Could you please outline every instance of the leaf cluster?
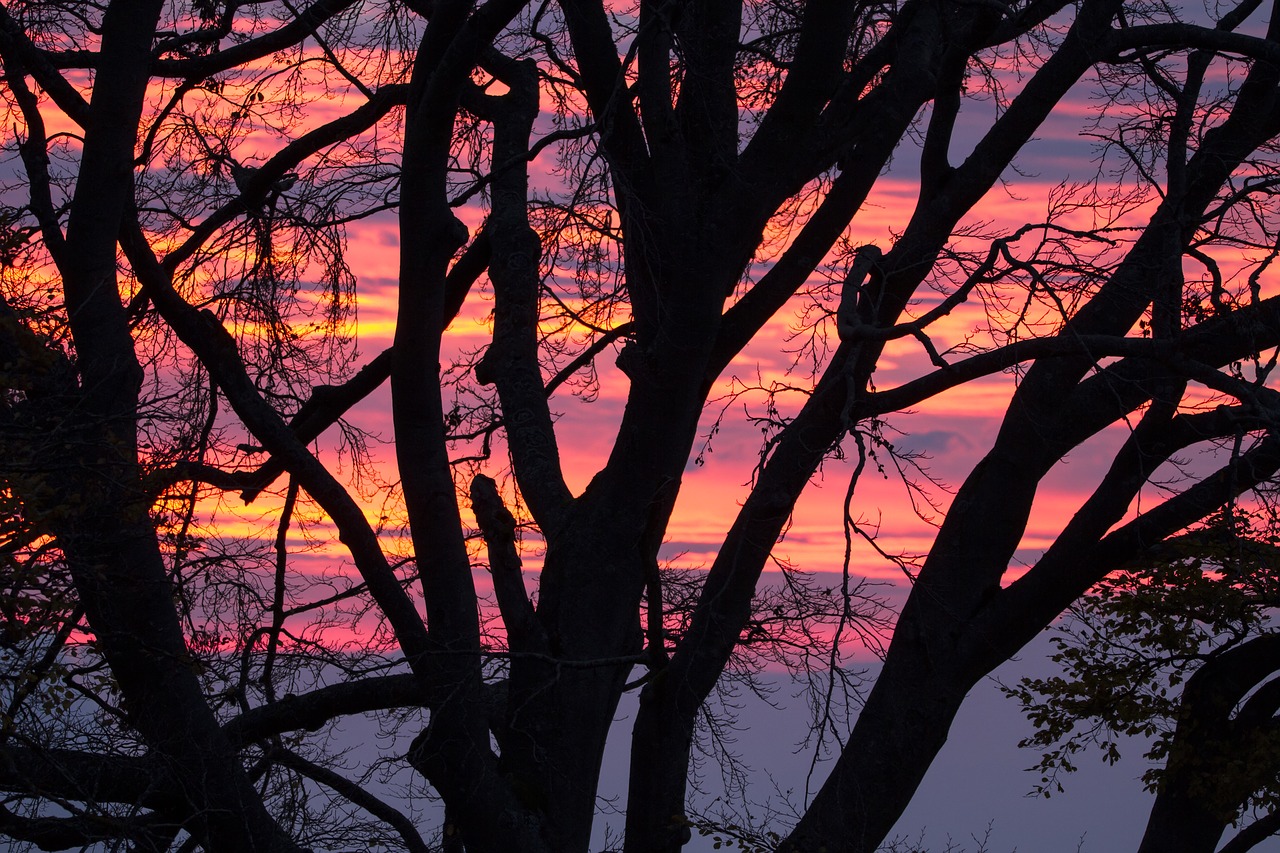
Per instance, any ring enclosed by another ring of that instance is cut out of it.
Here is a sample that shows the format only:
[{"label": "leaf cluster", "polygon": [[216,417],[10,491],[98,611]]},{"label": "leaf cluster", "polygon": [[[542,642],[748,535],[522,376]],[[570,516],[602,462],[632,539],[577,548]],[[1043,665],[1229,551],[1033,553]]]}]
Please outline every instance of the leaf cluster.
[{"label": "leaf cluster", "polygon": [[[1019,744],[1039,751],[1037,795],[1063,791],[1060,775],[1076,770],[1077,755],[1096,748],[1110,765],[1120,760],[1124,737],[1149,740],[1145,756],[1152,764],[1142,776],[1148,789],[1155,791],[1171,768],[1201,777],[1204,793],[1236,787],[1228,776],[1256,777],[1255,768],[1280,748],[1280,741],[1271,728],[1251,730],[1249,747],[1231,747],[1231,754],[1196,755],[1174,749],[1174,737],[1183,711],[1183,687],[1196,672],[1251,640],[1274,633],[1280,560],[1274,519],[1238,507],[1227,508],[1197,528],[1163,543],[1138,563],[1096,585],[1054,630],[1052,659],[1062,674],[1041,678],[1026,677],[1002,690],[1020,703],[1037,731]],[[1280,782],[1273,777],[1247,797],[1254,803],[1273,802],[1280,793]]]}]

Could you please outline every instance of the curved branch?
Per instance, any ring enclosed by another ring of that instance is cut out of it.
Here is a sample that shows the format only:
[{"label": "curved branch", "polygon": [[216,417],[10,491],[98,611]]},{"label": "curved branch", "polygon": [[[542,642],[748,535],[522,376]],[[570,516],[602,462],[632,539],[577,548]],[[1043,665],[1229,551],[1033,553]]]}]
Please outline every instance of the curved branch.
[{"label": "curved branch", "polygon": [[287,694],[275,702],[248,710],[223,725],[222,730],[230,742],[238,748],[287,732],[300,730],[315,731],[331,720],[338,717],[395,708],[426,707],[428,697],[416,675],[407,673],[364,678],[354,681],[318,688],[302,694]]},{"label": "curved branch", "polygon": [[400,837],[410,853],[432,853],[412,822],[406,815],[372,794],[363,787],[333,771],[309,761],[289,750],[278,748],[270,751],[267,758],[331,789],[336,793],[392,827]]},{"label": "curved branch", "polygon": [[879,176],[879,170],[862,168],[842,171],[834,180],[827,194],[783,254],[749,291],[725,312],[704,382],[710,387],[732,360],[799,289],[830,251],[862,206]]},{"label": "curved branch", "polygon": [[620,62],[604,4],[590,0],[563,0],[560,4],[567,24],[579,73],[592,114],[600,130],[602,143],[625,191],[619,193],[619,203],[624,205],[626,192],[640,190],[648,184],[650,160],[639,119],[629,98],[623,66]]},{"label": "curved branch", "polygon": [[1246,853],[1264,841],[1280,832],[1280,811],[1274,811],[1259,818],[1245,827],[1235,836],[1218,850],[1218,853]]},{"label": "curved branch", "polygon": [[194,78],[207,78],[265,57],[299,43],[312,34],[319,26],[352,6],[357,0],[318,0],[300,12],[294,20],[274,31],[222,50],[202,56],[179,59],[154,59],[152,66],[154,73],[162,77],[189,79]]},{"label": "curved branch", "polygon": [[49,95],[57,106],[81,128],[85,128],[89,122],[90,106],[84,98],[63,76],[49,59],[45,52],[32,43],[20,24],[14,19],[4,5],[0,3],[0,45],[14,52],[21,60],[24,68]]},{"label": "curved branch", "polygon": [[1113,58],[1124,59],[1120,55],[1122,51],[1142,52],[1159,49],[1194,49],[1257,60],[1280,67],[1280,44],[1267,38],[1184,23],[1165,23],[1137,26],[1113,31],[1101,45]]},{"label": "curved branch", "polygon": [[193,229],[191,235],[162,259],[161,266],[170,274],[199,250],[213,234],[245,212],[261,205],[275,185],[304,160],[326,147],[372,127],[395,107],[404,105],[409,88],[401,83],[380,87],[373,98],[349,114],[313,129],[282,148],[245,180],[239,196],[216,210]]},{"label": "curved branch", "polygon": [[[121,819],[100,815],[82,815],[67,817],[21,816],[0,804],[0,835],[31,844],[42,850],[53,851],[90,847],[99,843],[128,839],[134,841],[137,849],[163,849],[155,844],[159,839],[147,831],[145,818]],[[172,833],[166,833],[166,840]]]},{"label": "curved branch", "polygon": [[174,290],[170,273],[157,262],[134,216],[124,227],[119,241],[138,279],[165,320],[205,366],[238,415],[254,435],[285,466],[334,521],[372,595],[389,620],[411,666],[428,683],[425,656],[430,644],[423,620],[388,564],[376,535],[353,498],[299,440],[262,396],[249,376],[233,339],[213,314],[193,308]]},{"label": "curved branch", "polygon": [[981,620],[990,628],[975,627],[975,635],[995,636],[996,625],[1018,623],[1025,640],[1098,579],[1138,557],[1149,548],[1208,515],[1225,501],[1262,483],[1280,471],[1280,433],[1271,432],[1255,447],[1183,491],[1105,535],[1093,547],[1078,551],[1070,551],[1066,544],[1047,553],[1032,570],[1007,587]]},{"label": "curved branch", "polygon": [[515,544],[515,519],[504,505],[493,480],[479,473],[473,478],[470,489],[473,511],[487,546],[495,593],[508,634],[512,651],[530,651],[549,653],[550,649],[545,633],[537,620],[521,576],[521,563]]},{"label": "curved branch", "polygon": [[[835,95],[842,80],[847,46],[860,4],[840,2],[813,2],[805,5],[795,57],[778,94],[740,158],[743,183],[751,188],[776,181],[773,175],[781,163],[791,166],[786,172],[795,172],[795,165],[810,159],[819,135],[824,132],[819,117]],[[865,59],[851,76],[869,79],[892,60],[892,51],[881,48]],[[904,25],[896,24],[884,39],[885,44],[895,44]]]},{"label": "curved branch", "polygon": [[532,64],[523,64],[508,74],[510,92],[492,102],[495,161],[517,163],[493,178],[493,208],[488,223],[493,248],[490,275],[495,297],[493,342],[476,368],[477,381],[496,384],[517,481],[533,516],[544,530],[556,528],[573,499],[565,481],[545,386],[539,364],[538,337],[541,242],[529,222],[526,202],[528,191],[528,166],[518,157],[527,148],[538,109],[538,78]]},{"label": "curved branch", "polygon": [[172,807],[173,803],[164,786],[155,784],[162,774],[151,761],[140,757],[110,755],[70,749],[31,748],[0,745],[0,789],[20,793],[29,792],[83,802],[137,804],[154,808]]}]

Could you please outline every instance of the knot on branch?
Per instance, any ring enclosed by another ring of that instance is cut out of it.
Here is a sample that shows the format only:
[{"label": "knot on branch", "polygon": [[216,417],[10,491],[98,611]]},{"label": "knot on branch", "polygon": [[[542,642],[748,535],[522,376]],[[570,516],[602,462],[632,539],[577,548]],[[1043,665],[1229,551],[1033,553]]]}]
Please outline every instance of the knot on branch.
[{"label": "knot on branch", "polygon": [[[493,385],[497,380],[497,368],[494,362],[495,356],[495,344],[490,344],[475,365],[473,370],[476,381],[483,386]],[[473,481],[472,489],[476,488]]]},{"label": "knot on branch", "polygon": [[495,594],[500,612],[507,629],[512,650],[519,650],[546,653],[550,647],[545,633],[539,625],[521,575],[521,562],[515,539],[516,519],[504,504],[494,480],[482,474],[477,474],[472,480],[470,491],[473,512],[487,547]]},{"label": "knot on branch", "polygon": [[470,238],[470,232],[466,225],[460,219],[455,216],[451,216],[444,236],[451,248],[451,252],[455,252],[465,246]]},{"label": "knot on branch", "polygon": [[634,340],[628,340],[624,345],[616,358],[615,363],[618,368],[626,377],[634,382],[647,371],[648,367],[646,356],[640,344]]},{"label": "knot on branch", "polygon": [[866,291],[866,284],[871,277],[878,276],[883,253],[877,246],[869,244],[859,247],[856,251],[854,261],[842,285],[840,304],[837,310],[837,331],[841,341],[850,342],[858,339],[861,328],[868,325],[860,313],[860,309],[871,310],[860,298]]},{"label": "knot on branch", "polygon": [[499,545],[513,544],[516,520],[503,502],[493,479],[483,474],[478,474],[473,478],[470,488],[473,511],[484,538],[493,552]]}]

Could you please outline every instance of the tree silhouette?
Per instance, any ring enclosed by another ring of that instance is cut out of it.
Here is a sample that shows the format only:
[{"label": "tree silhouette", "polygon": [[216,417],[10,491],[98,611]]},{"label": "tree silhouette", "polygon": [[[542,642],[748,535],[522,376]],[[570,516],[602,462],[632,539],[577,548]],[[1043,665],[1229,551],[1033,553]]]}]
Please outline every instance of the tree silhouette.
[{"label": "tree silhouette", "polygon": [[1075,755],[1094,744],[1112,764],[1121,758],[1116,735],[1140,735],[1151,739],[1146,757],[1154,762],[1143,778],[1157,795],[1140,850],[1184,849],[1214,852],[1227,825],[1242,822],[1245,827],[1221,849],[1232,853],[1249,849],[1274,833],[1276,822],[1277,744],[1275,727],[1277,644],[1273,621],[1277,583],[1274,521],[1251,517],[1233,506],[1197,529],[1169,539],[1143,562],[1104,581],[1080,601],[1054,640],[1067,677],[1027,678],[1005,692],[1021,701],[1039,731],[1022,745],[1042,749],[1042,791],[1063,790],[1059,773],[1074,770]]},{"label": "tree silhouette", "polygon": [[[691,832],[685,799],[699,718],[719,683],[772,659],[804,669],[825,661],[833,695],[851,636],[877,637],[882,613],[855,576],[830,592],[785,565],[781,586],[762,579],[801,494],[825,462],[843,454],[854,463],[843,516],[850,549],[873,513],[856,488],[869,463],[910,472],[914,457],[893,446],[885,420],[968,383],[1009,371],[1017,384],[991,449],[936,512],[937,533],[894,623],[882,670],[826,779],[780,849],[873,851],[912,797],[969,689],[1098,581],[1272,478],[1280,462],[1271,375],[1280,329],[1270,267],[1279,248],[1274,196],[1280,112],[1280,30],[1258,0],[1195,17],[1173,5],[1110,0],[993,2],[524,2],[197,2],[44,0],[0,5],[8,143],[2,317],[6,717],[0,831],[51,849],[105,840],[142,849],[284,850],[358,843],[429,849],[415,821],[345,773],[325,727],[358,712],[416,729],[407,760],[445,806],[438,842],[449,850],[588,850],[604,747],[622,694],[639,689],[626,808],[626,851],[678,851]],[[728,387],[765,405],[750,489],[705,572],[665,566],[660,552],[708,416],[745,348],[802,305],[801,357],[786,384]],[[1046,191],[1041,218],[1007,229],[977,220],[989,192],[1045,192],[1019,175],[1017,157],[1085,92],[1095,99],[1081,130],[1096,141],[1094,179]],[[352,222],[393,212],[400,241],[393,345],[355,371],[355,304],[370,284],[346,257]],[[1040,484],[1076,448],[1113,426],[1128,431],[1090,495],[1024,572],[1015,558]],[[611,359],[626,397],[606,461],[581,489],[566,479],[554,395],[595,395]],[[859,216],[889,166],[915,180],[916,198],[885,241],[858,245]],[[461,310],[492,294],[492,333],[479,351],[458,354],[445,334]],[[270,529],[244,536],[218,526],[232,497],[269,506]],[[392,432],[370,437],[353,414],[389,392]],[[885,349],[910,345],[924,368],[886,381]],[[940,344],[939,321],[955,312],[973,325],[959,345]],[[533,544],[543,552],[533,597],[520,569]],[[376,438],[394,439],[394,470],[378,466]],[[492,575],[492,605],[476,589],[477,565]],[[329,560],[319,571],[291,528]],[[820,732],[835,724],[829,702],[818,701]]]}]

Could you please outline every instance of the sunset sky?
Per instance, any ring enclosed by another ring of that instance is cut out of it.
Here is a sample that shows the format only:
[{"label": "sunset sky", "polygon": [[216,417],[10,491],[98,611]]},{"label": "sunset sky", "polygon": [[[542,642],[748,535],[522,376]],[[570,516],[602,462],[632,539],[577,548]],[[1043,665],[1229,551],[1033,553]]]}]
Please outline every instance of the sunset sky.
[{"label": "sunset sky", "polygon": [[[804,385],[813,366],[799,350],[803,313],[815,303],[801,293],[733,361],[704,413],[701,433],[705,438],[719,417],[719,431],[688,466],[662,557],[678,567],[708,567],[749,486],[762,444],[761,430],[747,418],[765,414],[764,395],[758,392],[732,393],[777,383]],[[957,387],[909,411],[888,417],[884,437],[898,449],[922,453],[920,464],[943,487],[927,486],[926,493],[944,510],[953,490],[991,445],[1016,377],[998,375]],[[985,234],[1008,233],[1025,224],[1044,221],[1049,201],[1065,181],[1089,181],[1097,169],[1095,144],[1076,132],[1091,111],[1087,91],[1061,109],[1019,159],[1007,186],[995,188],[967,221]],[[384,212],[348,225],[348,260],[358,277],[358,347],[364,361],[390,345],[395,323],[399,230],[394,213]],[[562,389],[552,401],[566,477],[574,492],[581,490],[607,457],[626,396],[626,381],[613,364],[618,344],[597,358],[598,391],[588,403]],[[798,567],[836,580],[844,553],[843,500],[853,466],[849,461],[830,460],[797,505],[793,524],[775,554]],[[859,482],[852,517],[868,531],[879,531],[878,545],[889,554],[923,557],[932,542],[933,528],[918,515],[900,477],[889,468],[882,476],[872,461]],[[1020,552],[1029,561],[1046,546],[1097,480],[1125,431],[1118,425],[1079,449],[1047,479]],[[918,192],[913,151],[904,147],[891,172],[882,177],[847,238],[850,246],[871,243],[887,249],[909,218]],[[486,289],[473,291],[445,342],[455,353],[475,352],[489,341],[492,298]],[[890,343],[876,378],[877,388],[888,388],[934,370],[924,349],[911,337]],[[930,338],[943,351],[972,338],[981,344],[988,317],[976,298],[930,328]],[[906,580],[901,570],[874,553],[866,543],[855,542],[851,565],[852,574],[901,586]],[[393,434],[385,388],[353,411],[351,421],[389,442]],[[957,146],[978,135],[995,113],[978,103]],[[394,480],[391,446],[374,447],[386,479]],[[458,211],[473,232],[485,215],[475,204]],[[795,392],[778,397],[781,413],[795,412],[804,398]],[[540,561],[536,540],[527,540],[525,552],[526,569],[536,571]],[[270,522],[268,497],[246,510],[248,516]],[[927,516],[940,517],[916,496],[916,506]],[[918,304],[917,313],[932,307],[940,296]],[[328,559],[341,559],[341,552],[325,549]]]}]

